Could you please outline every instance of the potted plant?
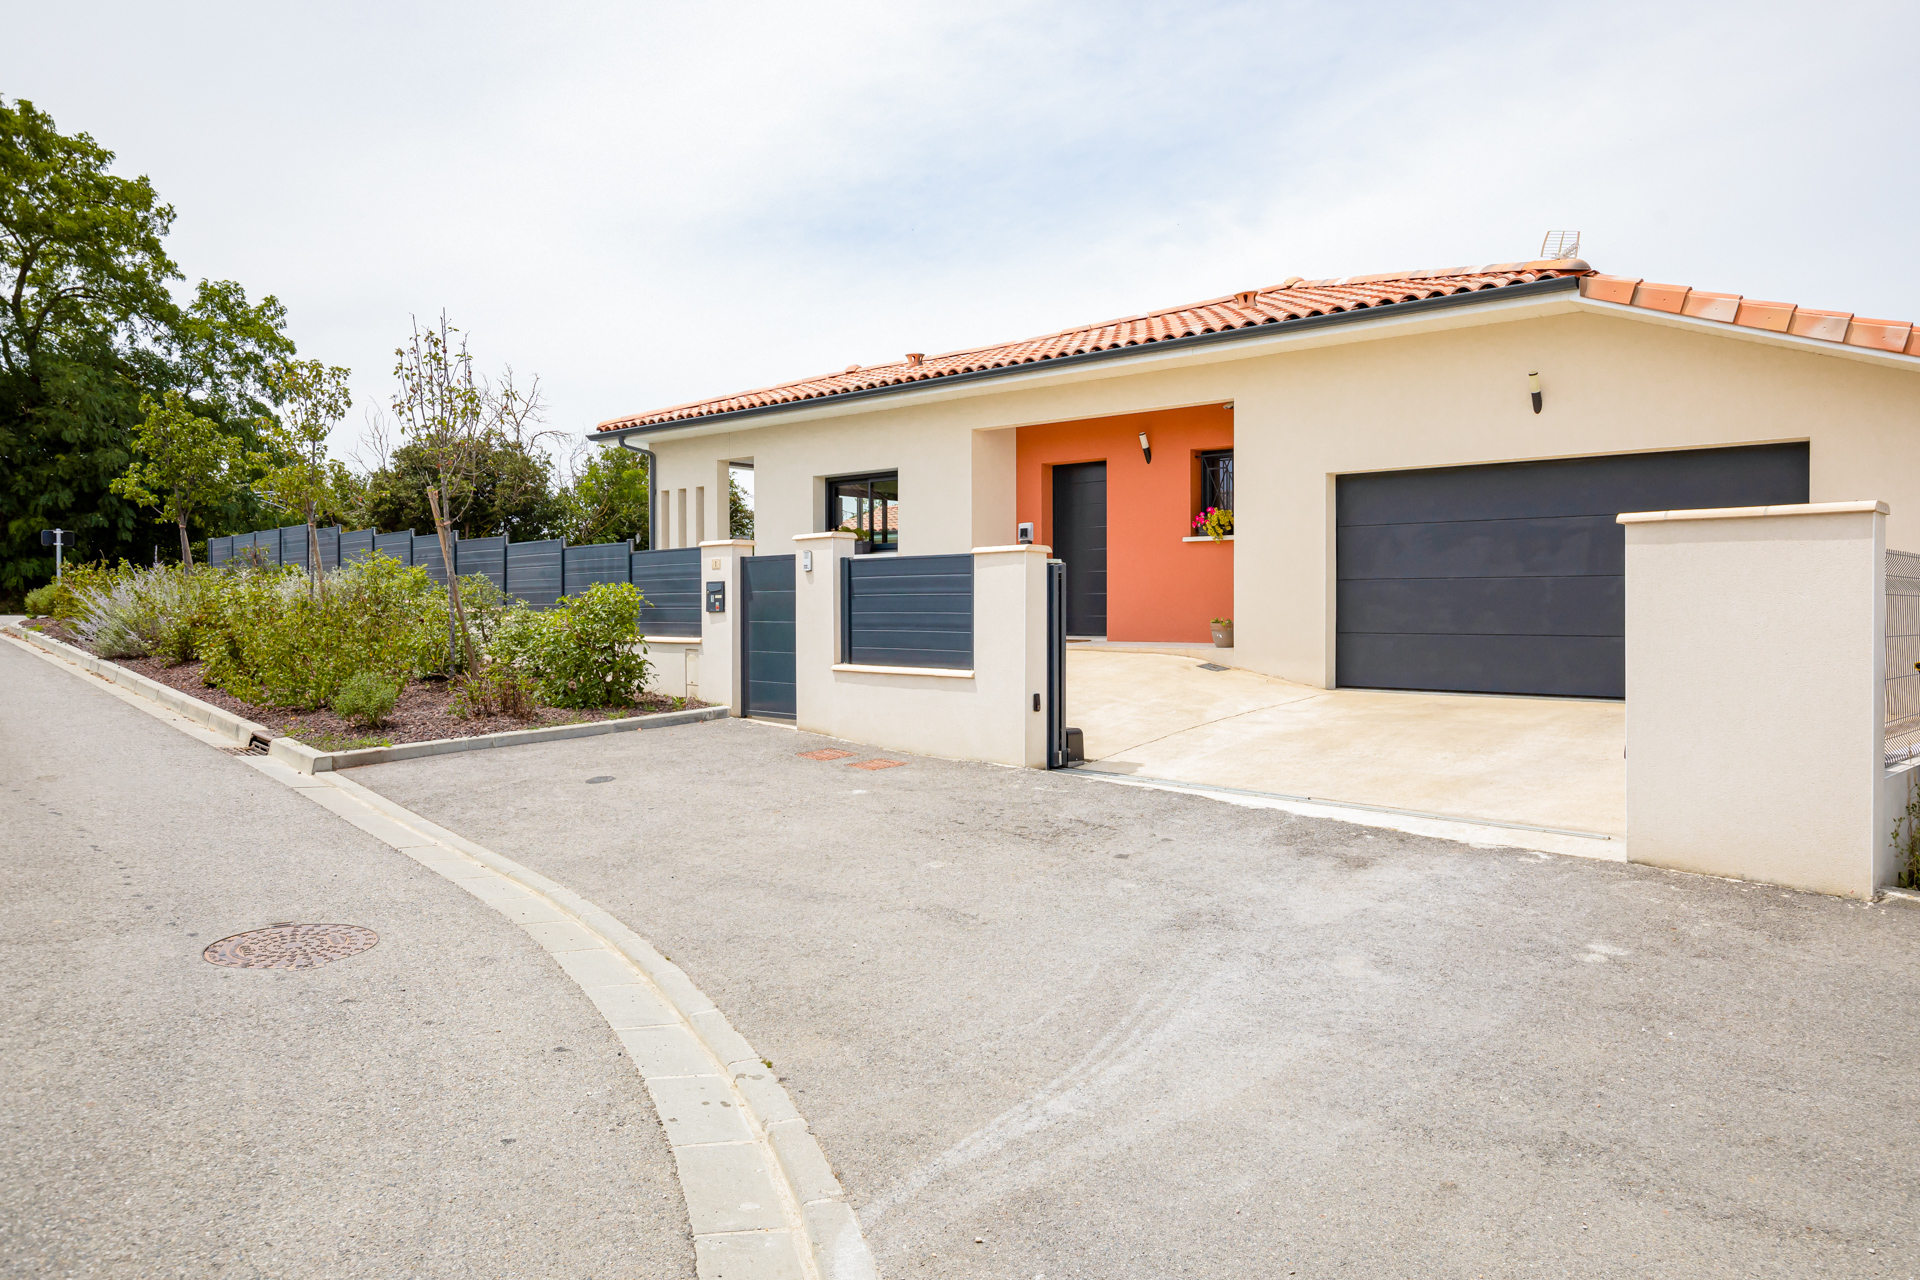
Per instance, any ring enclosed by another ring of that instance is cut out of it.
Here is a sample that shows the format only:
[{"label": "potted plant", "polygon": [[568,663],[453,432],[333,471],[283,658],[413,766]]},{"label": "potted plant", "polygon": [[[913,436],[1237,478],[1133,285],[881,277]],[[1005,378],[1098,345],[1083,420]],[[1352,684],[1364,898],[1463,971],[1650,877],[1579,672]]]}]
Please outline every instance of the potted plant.
[{"label": "potted plant", "polygon": [[834,531],[851,533],[856,534],[855,555],[871,554],[873,543],[866,531],[851,523],[844,523]]},{"label": "potted plant", "polygon": [[1209,507],[1197,514],[1192,523],[1193,537],[1207,536],[1217,543],[1233,534],[1234,528],[1233,511],[1229,508]]},{"label": "potted plant", "polygon": [[1233,620],[1229,618],[1213,618],[1210,622],[1213,642],[1217,648],[1234,648]]}]

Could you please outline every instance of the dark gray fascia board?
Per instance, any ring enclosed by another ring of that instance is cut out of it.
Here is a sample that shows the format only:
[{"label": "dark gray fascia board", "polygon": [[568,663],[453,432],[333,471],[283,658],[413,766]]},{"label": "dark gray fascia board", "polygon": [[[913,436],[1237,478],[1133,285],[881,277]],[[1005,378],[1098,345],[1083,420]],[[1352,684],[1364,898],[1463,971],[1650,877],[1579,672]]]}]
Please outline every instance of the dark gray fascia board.
[{"label": "dark gray fascia board", "polygon": [[633,434],[657,435],[696,427],[757,417],[801,408],[856,401],[1020,374],[1203,346],[1372,320],[1385,313],[1393,316],[1456,308],[1578,289],[1579,276],[1566,277],[1408,301],[1078,354],[877,387],[647,425],[640,425],[593,432],[588,439],[614,441]]}]

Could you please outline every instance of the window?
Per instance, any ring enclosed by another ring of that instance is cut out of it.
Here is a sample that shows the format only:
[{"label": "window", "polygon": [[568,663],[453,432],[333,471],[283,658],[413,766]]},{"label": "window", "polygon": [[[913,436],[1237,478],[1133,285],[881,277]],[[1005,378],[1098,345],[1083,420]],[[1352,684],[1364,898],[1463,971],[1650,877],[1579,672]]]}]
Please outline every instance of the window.
[{"label": "window", "polygon": [[890,552],[898,550],[899,512],[899,484],[897,471],[834,479],[827,482],[827,527],[829,531],[851,529],[859,535],[858,552]]},{"label": "window", "polygon": [[1202,476],[1200,509],[1204,511],[1209,508],[1233,509],[1233,450],[1203,451],[1200,458]]}]

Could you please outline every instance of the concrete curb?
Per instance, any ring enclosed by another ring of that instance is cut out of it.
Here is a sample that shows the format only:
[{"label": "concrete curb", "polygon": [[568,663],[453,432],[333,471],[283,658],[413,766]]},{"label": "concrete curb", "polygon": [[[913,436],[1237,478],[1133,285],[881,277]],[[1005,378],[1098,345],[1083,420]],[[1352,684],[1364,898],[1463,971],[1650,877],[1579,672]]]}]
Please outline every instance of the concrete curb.
[{"label": "concrete curb", "polygon": [[15,623],[0,630],[41,648],[111,682],[133,690],[246,746],[256,739],[269,743],[268,755],[302,773],[309,774],[436,755],[671,726],[728,717],[729,709],[723,705],[576,724],[549,726],[462,738],[451,738],[337,752],[323,752],[283,736],[276,737],[271,730],[114,663]]},{"label": "concrete curb", "polygon": [[[297,792],[467,891],[523,928],[595,1004],[643,1077],[672,1148],[695,1239],[696,1274],[702,1280],[877,1280],[878,1273],[855,1216],[824,1154],[772,1069],[685,973],[617,918],[568,888],[438,825],[329,768],[308,769],[274,755],[241,757],[242,762]],[[258,726],[67,645],[8,626],[2,631],[122,687],[115,695],[198,738],[167,711],[214,731],[200,740],[240,738],[241,725],[265,734]],[[690,713],[665,713],[677,724],[725,716],[725,707]],[[698,1103],[720,1102],[718,1110],[699,1112]]]}]

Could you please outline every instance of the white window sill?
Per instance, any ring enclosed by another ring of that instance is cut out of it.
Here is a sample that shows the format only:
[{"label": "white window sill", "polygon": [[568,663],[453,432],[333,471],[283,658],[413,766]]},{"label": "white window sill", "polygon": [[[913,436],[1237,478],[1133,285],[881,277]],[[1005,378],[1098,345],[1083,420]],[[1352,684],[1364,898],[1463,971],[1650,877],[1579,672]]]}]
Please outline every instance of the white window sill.
[{"label": "white window sill", "polygon": [[889,675],[926,676],[961,679],[973,679],[975,674],[973,670],[937,668],[923,668],[837,663],[832,666],[832,671]]},{"label": "white window sill", "polygon": [[[1199,543],[1216,541],[1211,536],[1196,536],[1183,537],[1182,541],[1186,543]],[[1234,535],[1229,534],[1218,540],[1230,542],[1234,540]]]},{"label": "white window sill", "polygon": [[647,635],[642,637],[643,642],[649,645],[666,645],[681,644],[698,645],[702,643],[702,637],[673,636],[655,636]]}]

